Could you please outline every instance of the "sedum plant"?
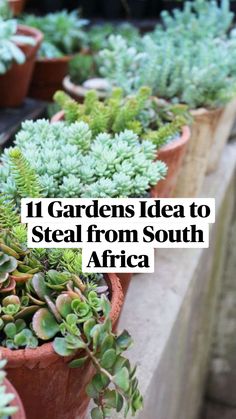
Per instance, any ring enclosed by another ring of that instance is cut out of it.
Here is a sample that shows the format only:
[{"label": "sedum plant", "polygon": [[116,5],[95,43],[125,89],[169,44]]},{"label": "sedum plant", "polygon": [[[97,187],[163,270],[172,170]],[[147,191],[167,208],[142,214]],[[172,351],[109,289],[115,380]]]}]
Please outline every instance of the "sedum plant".
[{"label": "sedum plant", "polygon": [[44,40],[39,51],[39,57],[54,58],[61,57],[65,55],[69,55],[79,51],[86,41],[87,38],[83,27],[88,23],[86,19],[81,19],[76,11],[68,13],[66,10],[54,13],[50,13],[45,16],[23,15],[20,23],[39,29],[44,35]]},{"label": "sedum plant", "polygon": [[[126,41],[120,37],[111,36],[109,40],[109,47],[99,53],[100,60],[99,69],[100,74],[108,80],[112,86],[118,85],[123,88],[126,94],[133,94],[144,84],[149,86],[155,96],[169,100],[174,103],[186,103],[190,108],[207,107],[212,108],[220,106],[228,102],[235,93],[235,79],[232,75],[232,63],[233,57],[230,52],[234,50],[225,40],[227,47],[222,47],[222,41],[206,37],[203,41],[193,42],[186,38],[178,38],[174,33],[162,32],[158,39],[152,35],[143,36],[141,48],[129,47]],[[119,60],[115,59],[119,50]]]},{"label": "sedum plant", "polygon": [[[82,121],[68,125],[63,122],[51,124],[45,120],[39,120],[35,122],[29,121],[24,122],[21,129],[16,138],[16,148],[5,150],[2,156],[3,164],[0,168],[0,189],[10,201],[19,202],[19,191],[26,196],[33,196],[33,192],[29,190],[28,180],[32,175],[30,168],[34,169],[43,191],[44,196],[51,197],[134,197],[145,196],[149,193],[151,186],[156,185],[158,181],[164,178],[167,170],[166,165],[160,161],[156,161],[156,147],[152,142],[145,140],[140,143],[138,136],[133,131],[127,130],[114,135],[103,132],[95,136],[88,125]],[[16,175],[12,163],[18,171]],[[30,140],[31,148],[27,147]]]},{"label": "sedum plant", "polygon": [[25,63],[25,55],[18,45],[20,44],[35,45],[35,40],[31,37],[17,34],[17,21],[13,19],[5,20],[0,16],[0,75],[5,74],[11,67],[14,63],[21,64]]},{"label": "sedum plant", "polygon": [[186,106],[178,105],[170,105],[151,96],[151,89],[147,87],[141,87],[137,93],[126,98],[121,88],[114,89],[109,98],[102,102],[98,98],[96,92],[92,91],[86,93],[84,104],[79,104],[62,91],[57,91],[54,97],[56,103],[65,111],[65,119],[69,124],[81,120],[87,123],[94,134],[97,134],[105,131],[112,134],[116,134],[129,128],[143,139],[151,139],[158,149],[169,141],[178,136],[183,126],[190,122],[190,118]]},{"label": "sedum plant", "polygon": [[6,364],[6,360],[0,360],[0,419],[6,419],[10,417],[16,413],[17,409],[17,408],[13,406],[9,406],[9,403],[15,398],[14,394],[8,393],[7,394],[6,387],[4,384],[4,380],[6,376],[6,374],[4,370],[4,368]]},{"label": "sedum plant", "polygon": [[[26,245],[27,235],[25,226],[21,224],[12,204],[6,201],[6,197],[2,197],[0,204],[0,214],[5,213],[5,218],[1,220],[0,241],[0,345],[13,350],[24,348],[30,348],[34,349],[46,342],[53,342],[53,347],[56,353],[64,357],[70,356],[70,368],[77,368],[91,361],[96,371],[86,389],[88,396],[92,398],[97,406],[91,412],[92,419],[109,417],[113,408],[118,412],[124,407],[124,417],[130,412],[134,415],[142,406],[142,397],[138,388],[138,381],[135,375],[136,370],[124,356],[124,352],[131,346],[132,340],[128,332],[124,331],[117,334],[113,332],[110,316],[111,305],[109,301],[110,293],[103,275],[97,274],[87,275],[82,272],[82,255],[80,249],[28,249]],[[20,172],[19,167],[15,166],[15,172]],[[30,189],[34,190],[34,181]]]}]

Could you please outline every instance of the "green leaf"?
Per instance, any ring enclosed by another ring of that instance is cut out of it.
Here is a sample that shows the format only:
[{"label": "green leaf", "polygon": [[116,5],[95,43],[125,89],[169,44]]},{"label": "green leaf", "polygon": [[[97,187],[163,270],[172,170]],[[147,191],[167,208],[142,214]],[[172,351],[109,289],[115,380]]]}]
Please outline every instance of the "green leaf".
[{"label": "green leaf", "polygon": [[89,397],[93,399],[95,399],[99,397],[99,393],[95,387],[92,382],[88,384],[86,388],[86,392]]},{"label": "green leaf", "polygon": [[32,321],[32,326],[34,331],[37,336],[38,337],[43,340],[48,340],[54,337],[59,331],[59,325],[56,321],[53,315],[49,310],[45,308],[40,308],[34,315]]},{"label": "green leaf", "polygon": [[116,393],[116,411],[119,412],[121,411],[123,406],[123,401],[124,403],[122,396],[118,393]]},{"label": "green leaf", "polygon": [[126,392],[129,390],[129,373],[127,368],[125,367],[124,367],[119,371],[118,371],[116,375],[114,377],[114,381],[117,385],[121,389]]},{"label": "green leaf", "polygon": [[92,409],[91,414],[91,418],[94,419],[104,419],[104,416],[101,409],[102,408],[96,407]]},{"label": "green leaf", "polygon": [[68,348],[66,343],[65,338],[61,338],[57,337],[58,338],[55,338],[53,343],[53,347],[56,353],[62,356],[66,357],[74,354],[75,352],[75,350],[71,349]]},{"label": "green leaf", "polygon": [[103,353],[107,351],[109,349],[113,348],[114,344],[114,337],[110,335],[106,335],[101,344],[101,353]]},{"label": "green leaf", "polygon": [[8,338],[12,338],[13,339],[17,332],[17,331],[16,327],[14,323],[9,323],[4,327],[4,331],[5,333]]},{"label": "green leaf", "polygon": [[95,387],[98,392],[100,392],[104,389],[105,385],[104,384],[104,380],[102,378],[101,373],[96,373],[98,374],[95,374],[92,380],[92,383],[94,387]]},{"label": "green leaf", "polygon": [[117,357],[115,349],[108,349],[103,355],[101,361],[101,366],[106,369],[107,369],[111,368],[114,364],[116,360],[116,356]]},{"label": "green leaf", "polygon": [[106,407],[111,408],[116,408],[117,402],[117,398],[116,396],[117,394],[115,390],[106,389],[103,396],[103,399],[106,405]]},{"label": "green leaf", "polygon": [[95,319],[92,318],[88,320],[84,323],[83,328],[85,336],[86,336],[88,340],[89,342],[91,338],[90,333],[93,328],[94,327],[96,323]]},{"label": "green leaf", "polygon": [[119,347],[122,351],[128,349],[131,345],[133,342],[131,337],[127,330],[125,330],[116,338],[116,342]]},{"label": "green leaf", "polygon": [[128,368],[129,366],[129,361],[125,358],[121,356],[118,356],[114,365],[113,372],[114,370],[114,374],[115,374],[121,370],[121,368],[126,367]]},{"label": "green leaf", "polygon": [[77,359],[74,360],[69,363],[70,368],[76,368],[80,367],[84,365],[88,358],[88,356],[87,356]]},{"label": "green leaf", "polygon": [[107,317],[108,317],[110,313],[111,309],[111,305],[109,301],[105,295],[102,295],[101,300],[101,304],[103,312],[106,318]]}]

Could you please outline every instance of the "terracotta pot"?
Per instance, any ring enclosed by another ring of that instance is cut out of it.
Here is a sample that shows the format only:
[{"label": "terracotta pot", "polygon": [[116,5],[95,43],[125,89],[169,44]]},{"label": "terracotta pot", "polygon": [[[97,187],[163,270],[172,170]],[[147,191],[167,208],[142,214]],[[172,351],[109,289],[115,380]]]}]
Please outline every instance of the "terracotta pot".
[{"label": "terracotta pot", "polygon": [[46,58],[37,58],[33,74],[29,92],[29,96],[38,99],[48,101],[52,101],[54,93],[58,90],[60,90],[63,88],[62,83],[63,79],[68,72],[68,66],[71,56],[66,56],[59,58],[54,58],[50,59]]},{"label": "terracotta pot", "polygon": [[[69,76],[66,76],[63,80],[63,87],[66,92],[73,98],[78,101],[78,102],[83,103],[85,95],[88,91],[88,89],[87,89],[82,86],[74,84],[71,80]],[[101,100],[103,100],[108,97],[108,94],[105,92],[101,92],[97,90],[96,90],[98,97]]]},{"label": "terracotta pot", "polygon": [[204,179],[207,170],[207,166],[215,133],[221,116],[223,112],[223,108],[219,108],[212,110],[211,111],[203,108],[191,111],[193,118],[193,123],[191,127],[191,136],[178,178],[174,193],[174,197],[195,197],[200,194]]},{"label": "terracotta pot", "polygon": [[19,15],[23,12],[25,5],[25,0],[8,0],[9,4],[10,7],[12,11],[14,16],[18,16]]},{"label": "terracotta pot", "polygon": [[7,389],[7,393],[15,394],[13,395],[15,396],[13,400],[10,404],[12,406],[17,407],[18,410],[17,411],[12,417],[12,419],[26,419],[24,408],[20,398],[17,392],[10,382],[6,379],[4,383],[5,384]]},{"label": "terracotta pot", "polygon": [[218,123],[211,148],[209,159],[208,163],[207,172],[208,173],[214,172],[218,168],[220,159],[221,158],[223,149],[228,139],[234,123],[236,116],[236,98],[227,104],[218,122]]},{"label": "terracotta pot", "polygon": [[125,297],[127,293],[129,287],[133,274],[134,273],[117,273],[117,275],[120,281],[122,288],[122,289],[124,296]]},{"label": "terracotta pot", "polygon": [[[94,373],[94,369],[92,363],[88,360],[83,367],[76,369],[69,368],[67,364],[70,359],[61,357],[56,354],[53,349],[52,343],[47,343],[35,349],[16,350],[16,351],[1,347],[2,357],[8,360],[7,367],[8,378],[9,378],[19,393],[26,411],[27,419],[84,419],[89,401],[89,399],[85,392],[85,388]],[[114,273],[107,276],[107,282],[111,291],[111,305],[112,303],[111,317],[113,325],[117,322],[123,302],[123,295],[119,279]]]},{"label": "terracotta pot", "polygon": [[160,181],[151,191],[151,196],[154,198],[166,198],[172,196],[177,180],[180,171],[184,156],[186,152],[188,143],[190,138],[190,130],[188,126],[184,126],[182,130],[182,134],[180,138],[166,145],[159,150],[158,151],[157,158],[162,161],[166,163],[168,167],[167,175],[165,179]]},{"label": "terracotta pot", "polygon": [[15,63],[6,74],[0,76],[0,107],[13,107],[21,105],[28,92],[28,90],[34,67],[36,54],[39,47],[42,41],[43,37],[41,32],[33,28],[28,27],[23,25],[18,25],[18,33],[21,35],[25,35],[33,37],[37,43],[33,46],[29,45],[18,45],[26,55],[26,60],[24,64],[20,65]]}]

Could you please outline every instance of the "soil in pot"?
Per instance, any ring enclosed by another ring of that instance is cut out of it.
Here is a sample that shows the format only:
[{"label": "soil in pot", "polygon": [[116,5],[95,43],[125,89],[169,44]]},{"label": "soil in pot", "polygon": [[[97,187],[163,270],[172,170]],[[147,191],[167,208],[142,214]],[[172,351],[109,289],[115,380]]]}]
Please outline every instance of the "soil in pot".
[{"label": "soil in pot", "polygon": [[[74,84],[71,80],[69,76],[66,76],[63,80],[63,87],[66,92],[74,99],[83,104],[84,98],[89,89],[82,86]],[[94,88],[97,84],[98,88],[102,83],[102,86],[104,86],[108,88],[108,86],[105,80],[103,79],[95,78],[97,79],[91,79],[91,82],[94,82],[93,85],[93,90],[96,90],[99,100],[103,100],[108,97],[108,91],[106,90],[101,90]],[[86,83],[90,82],[88,79]]]},{"label": "soil in pot", "polygon": [[6,74],[0,76],[0,107],[13,107],[20,106],[23,101],[27,95],[34,67],[36,55],[43,38],[43,36],[41,32],[33,28],[28,27],[23,25],[19,25],[18,34],[30,36],[34,38],[36,42],[35,46],[27,45],[19,45],[22,50],[26,56],[26,60],[24,64],[20,65],[15,63]]},{"label": "soil in pot", "polygon": [[[89,401],[85,388],[94,373],[94,368],[89,360],[82,368],[69,368],[67,364],[71,359],[61,357],[56,354],[53,349],[52,343],[47,343],[34,349],[16,350],[15,351],[1,347],[2,356],[8,360],[7,367],[8,377],[19,393],[25,408],[27,419],[68,419],[77,418],[84,419]],[[117,322],[123,302],[123,295],[119,279],[114,273],[107,275],[107,281],[111,294],[111,318],[114,326]]]},{"label": "soil in pot", "polygon": [[68,72],[68,66],[71,56],[63,56],[65,57],[51,59],[45,58],[37,58],[36,61],[29,92],[30,97],[42,100],[48,101],[52,101],[54,93],[58,90],[63,89],[62,82],[64,78]]},{"label": "soil in pot", "polygon": [[223,112],[223,108],[220,108],[209,110],[202,108],[191,111],[193,118],[193,123],[191,127],[191,135],[190,139],[180,172],[178,177],[176,186],[174,190],[174,197],[196,197],[200,194],[204,179],[207,170],[207,166],[215,133],[221,116]]},{"label": "soil in pot", "polygon": [[190,138],[190,131],[189,127],[185,126],[182,130],[182,134],[179,138],[172,141],[168,144],[158,150],[157,159],[163,161],[168,165],[168,170],[167,175],[165,179],[160,181],[156,186],[152,188],[151,193],[152,198],[166,198],[172,196],[177,180],[185,154],[187,150],[188,143]]},{"label": "soil in pot", "polygon": [[4,383],[5,384],[7,389],[7,393],[14,394],[15,397],[14,398],[10,404],[10,405],[15,407],[18,409],[16,413],[15,412],[11,419],[26,419],[24,408],[21,400],[17,392],[11,383],[6,379]]}]

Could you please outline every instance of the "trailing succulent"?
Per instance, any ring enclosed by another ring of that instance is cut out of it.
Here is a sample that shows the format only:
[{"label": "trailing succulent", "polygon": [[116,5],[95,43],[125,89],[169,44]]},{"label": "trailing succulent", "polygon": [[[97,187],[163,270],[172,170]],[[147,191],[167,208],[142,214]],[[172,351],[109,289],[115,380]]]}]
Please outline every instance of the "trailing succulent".
[{"label": "trailing succulent", "polygon": [[17,411],[17,407],[11,406],[9,406],[9,403],[15,398],[14,394],[8,393],[7,394],[5,383],[4,385],[4,380],[6,376],[4,369],[6,362],[5,360],[0,360],[0,419],[6,419],[12,416]]},{"label": "trailing succulent", "polygon": [[[16,148],[5,150],[2,156],[2,164],[0,168],[0,190],[9,199],[19,204],[19,191],[22,196],[33,196],[33,192],[30,188],[29,179],[35,182],[35,176],[40,182],[44,196],[51,197],[135,197],[146,196],[152,186],[156,185],[158,181],[164,178],[167,170],[166,165],[160,161],[156,161],[156,148],[154,144],[146,139],[140,143],[137,135],[133,131],[127,130],[115,135],[101,133],[95,136],[87,124],[82,121],[68,125],[63,122],[51,124],[45,120],[39,120],[35,122],[27,121],[22,124],[22,130],[16,135]],[[31,146],[27,147],[30,141]],[[39,191],[37,186],[37,196]]]},{"label": "trailing succulent", "polygon": [[31,37],[17,34],[17,21],[13,19],[5,20],[0,16],[0,75],[5,74],[11,67],[14,63],[21,64],[25,63],[25,55],[17,44],[35,45],[35,40]]},{"label": "trailing succulent", "polygon": [[44,33],[44,40],[39,51],[39,57],[54,58],[61,57],[65,55],[72,54],[79,51],[86,41],[87,38],[83,27],[88,23],[88,21],[80,18],[77,12],[75,11],[68,13],[66,10],[54,13],[50,13],[44,16],[24,15],[21,19],[21,23],[38,29]]},{"label": "trailing succulent", "polygon": [[122,89],[117,88],[113,90],[110,97],[103,102],[99,101],[96,92],[90,91],[86,93],[84,104],[79,104],[63,92],[59,91],[55,94],[54,98],[56,102],[65,112],[65,120],[69,123],[73,123],[77,121],[83,121],[87,123],[92,131],[95,135],[103,132],[107,132],[113,134],[117,134],[127,129],[131,130],[144,139],[150,140],[159,148],[164,145],[169,141],[178,136],[183,126],[191,122],[186,106],[182,105],[171,105],[150,96],[151,90],[147,87],[141,87],[137,93],[131,96],[125,97]]},{"label": "trailing succulent", "polygon": [[53,342],[53,347],[56,353],[64,357],[73,357],[69,364],[70,368],[77,368],[89,362],[93,362],[96,372],[86,389],[88,396],[92,398],[97,406],[90,412],[93,419],[104,418],[110,415],[112,408],[118,412],[124,407],[126,416],[130,410],[134,415],[142,405],[142,397],[139,391],[135,370],[123,354],[133,342],[127,330],[117,334],[113,332],[110,316],[111,305],[108,298],[110,294],[108,287],[101,274],[84,275],[82,271],[82,257],[80,249],[30,249],[26,247],[26,227],[22,225],[11,203],[6,204],[3,196],[0,205],[1,222],[0,235],[0,344],[12,350],[23,348],[36,348],[46,342]]}]

